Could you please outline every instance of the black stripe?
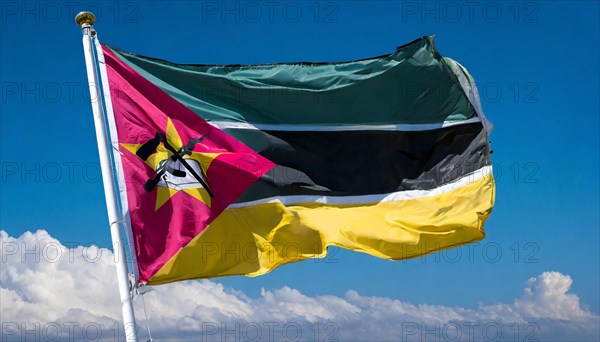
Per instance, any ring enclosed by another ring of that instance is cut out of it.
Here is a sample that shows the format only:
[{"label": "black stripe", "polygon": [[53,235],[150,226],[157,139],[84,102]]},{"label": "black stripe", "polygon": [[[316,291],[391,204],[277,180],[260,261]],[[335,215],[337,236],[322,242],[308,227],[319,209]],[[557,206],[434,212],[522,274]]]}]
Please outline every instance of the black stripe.
[{"label": "black stripe", "polygon": [[394,131],[338,131],[334,132],[264,131],[241,129],[225,129],[227,133],[240,140],[278,165],[249,188],[236,202],[243,202],[274,196],[297,195],[320,195],[341,196],[379,194],[405,190],[429,190],[455,180],[490,163],[485,131],[481,123],[475,123],[425,131],[400,132]]}]

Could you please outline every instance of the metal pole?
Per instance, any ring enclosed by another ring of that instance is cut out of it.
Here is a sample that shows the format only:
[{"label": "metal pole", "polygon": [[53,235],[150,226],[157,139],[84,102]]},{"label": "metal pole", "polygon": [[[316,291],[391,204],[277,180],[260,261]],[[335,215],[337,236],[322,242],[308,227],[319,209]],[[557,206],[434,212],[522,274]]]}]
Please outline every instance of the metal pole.
[{"label": "metal pole", "polygon": [[102,172],[102,176],[111,234],[115,257],[118,284],[122,310],[126,341],[138,342],[137,330],[132,301],[123,241],[121,234],[121,221],[118,214],[117,190],[109,154],[107,138],[108,134],[105,119],[105,110],[102,102],[101,85],[97,62],[97,57],[93,52],[93,46],[92,42],[95,38],[96,33],[92,26],[96,17],[90,12],[80,12],[75,18],[76,23],[83,29],[83,44],[93,112],[96,135]]}]

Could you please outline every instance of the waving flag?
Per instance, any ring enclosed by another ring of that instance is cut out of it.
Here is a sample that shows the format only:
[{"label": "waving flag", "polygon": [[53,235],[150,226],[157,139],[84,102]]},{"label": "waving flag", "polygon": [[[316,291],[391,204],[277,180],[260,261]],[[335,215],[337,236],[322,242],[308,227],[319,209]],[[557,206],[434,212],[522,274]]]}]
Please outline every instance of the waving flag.
[{"label": "waving flag", "polygon": [[110,86],[107,107],[114,156],[118,168],[121,205],[135,247],[140,283],[158,284],[187,279],[234,275],[260,275],[288,262],[326,256],[328,246],[337,246],[389,259],[409,258],[483,239],[483,225],[491,211],[495,195],[487,136],[492,126],[483,115],[473,80],[461,65],[438,54],[431,36],[400,47],[390,55],[355,61],[335,63],[289,63],[258,65],[182,65],[140,56],[103,45],[103,66]]}]

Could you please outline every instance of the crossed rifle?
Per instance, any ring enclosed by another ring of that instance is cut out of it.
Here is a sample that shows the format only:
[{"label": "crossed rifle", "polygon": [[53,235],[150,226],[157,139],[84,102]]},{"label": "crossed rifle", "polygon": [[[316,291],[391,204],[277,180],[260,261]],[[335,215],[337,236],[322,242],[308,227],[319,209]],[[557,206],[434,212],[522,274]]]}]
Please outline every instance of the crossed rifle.
[{"label": "crossed rifle", "polygon": [[[156,176],[148,180],[144,185],[144,189],[149,192],[157,185],[163,175],[167,172],[177,177],[185,177],[186,175],[185,171],[180,170],[173,168],[171,164],[176,161],[179,161],[194,177],[205,189],[211,198],[214,196],[208,185],[204,180],[187,162],[183,157],[185,155],[191,155],[193,148],[205,138],[206,134],[199,138],[192,138],[188,143],[177,150],[168,143],[165,134],[157,132],[154,138],[150,139],[145,143],[136,151],[136,155],[145,161],[146,161],[149,156],[153,154],[158,146],[162,142],[166,149],[171,152],[171,156],[156,170]],[[200,169],[202,176],[206,177],[201,165],[200,164]]]}]

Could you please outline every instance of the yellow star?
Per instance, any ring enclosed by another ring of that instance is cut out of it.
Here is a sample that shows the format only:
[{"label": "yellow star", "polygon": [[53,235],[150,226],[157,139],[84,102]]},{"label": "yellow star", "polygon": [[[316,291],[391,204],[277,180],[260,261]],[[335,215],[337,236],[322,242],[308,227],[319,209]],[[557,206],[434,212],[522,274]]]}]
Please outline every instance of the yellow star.
[{"label": "yellow star", "polygon": [[[211,207],[211,199],[206,189],[199,184],[191,187],[183,187],[165,179],[157,184],[157,196],[155,210],[156,211],[178,192],[182,191]],[[164,144],[159,144],[154,153],[149,156],[145,161],[153,170],[157,170],[160,164],[171,157],[172,153],[165,148]],[[196,161],[202,168],[202,170],[207,170],[214,159],[219,155],[224,153],[208,153],[192,152],[191,154],[184,157],[187,161],[192,160]],[[170,118],[168,118],[166,133],[167,142],[176,150],[178,150],[184,145]],[[132,153],[135,154],[143,144],[133,144],[121,143],[120,145]],[[188,171],[183,168],[182,171]]]}]

